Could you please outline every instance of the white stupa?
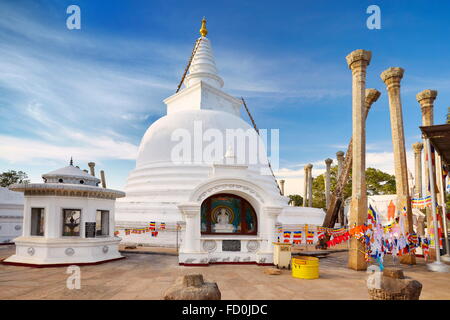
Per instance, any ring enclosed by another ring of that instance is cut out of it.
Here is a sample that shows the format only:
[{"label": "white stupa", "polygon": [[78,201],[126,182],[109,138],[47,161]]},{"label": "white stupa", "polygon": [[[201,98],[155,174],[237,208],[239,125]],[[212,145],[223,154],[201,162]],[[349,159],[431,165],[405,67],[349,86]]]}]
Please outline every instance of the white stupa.
[{"label": "white stupa", "polygon": [[[253,128],[241,118],[240,112],[242,101],[222,91],[224,83],[217,70],[210,41],[207,37],[206,21],[203,20],[197,45],[183,89],[164,100],[167,107],[167,114],[152,124],[145,133],[140,145],[135,169],[130,173],[125,190],[127,196],[116,201],[116,226],[121,227],[146,227],[150,221],[164,222],[169,230],[180,220],[184,224],[179,259],[180,264],[207,264],[213,262],[243,262],[272,263],[273,241],[276,241],[275,224],[279,222],[321,224],[324,216],[323,210],[288,206],[288,197],[282,196],[270,171],[263,141]],[[175,233],[165,232],[151,239],[153,245],[175,245]],[[244,138],[230,139],[234,135],[243,134]],[[133,239],[120,233],[125,242]]]}]

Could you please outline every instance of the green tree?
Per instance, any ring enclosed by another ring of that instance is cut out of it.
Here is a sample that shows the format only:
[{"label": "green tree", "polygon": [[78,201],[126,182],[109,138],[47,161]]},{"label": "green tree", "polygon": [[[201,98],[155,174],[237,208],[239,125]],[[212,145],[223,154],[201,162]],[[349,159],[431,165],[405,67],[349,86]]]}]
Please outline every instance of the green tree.
[{"label": "green tree", "polygon": [[303,202],[303,198],[299,195],[295,194],[293,195],[289,195],[290,200],[289,203],[290,205],[291,203],[295,206],[302,206]]},{"label": "green tree", "polygon": [[3,187],[7,187],[13,184],[18,183],[29,183],[28,177],[26,173],[22,171],[9,170],[9,171],[1,173],[0,176],[0,186]]},{"label": "green tree", "polygon": [[371,168],[366,168],[366,179],[367,191],[368,195],[374,195],[395,194],[396,192],[396,187],[395,176],[389,174],[377,169]]},{"label": "green tree", "polygon": [[[366,168],[366,173],[367,194],[371,195],[396,194],[395,176],[389,174],[374,168]],[[322,208],[326,208],[326,203],[324,191],[325,191],[325,175],[322,174],[314,178],[313,185],[313,207]],[[337,179],[337,165],[331,167],[330,173],[331,187],[331,193],[335,190]],[[352,187],[351,182],[351,173],[348,182],[344,188],[344,199],[351,197],[351,191]]]}]

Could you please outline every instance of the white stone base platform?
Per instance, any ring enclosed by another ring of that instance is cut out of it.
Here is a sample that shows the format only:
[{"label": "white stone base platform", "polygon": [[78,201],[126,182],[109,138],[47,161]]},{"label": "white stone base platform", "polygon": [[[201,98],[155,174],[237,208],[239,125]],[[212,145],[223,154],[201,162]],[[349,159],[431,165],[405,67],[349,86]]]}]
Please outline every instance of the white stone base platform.
[{"label": "white stone base platform", "polygon": [[79,265],[96,264],[124,258],[119,252],[118,246],[121,239],[117,237],[107,237],[87,239],[88,238],[49,239],[34,237],[20,237],[14,239],[16,246],[16,254],[2,261],[3,264],[32,266],[39,267],[51,267],[73,265]]}]

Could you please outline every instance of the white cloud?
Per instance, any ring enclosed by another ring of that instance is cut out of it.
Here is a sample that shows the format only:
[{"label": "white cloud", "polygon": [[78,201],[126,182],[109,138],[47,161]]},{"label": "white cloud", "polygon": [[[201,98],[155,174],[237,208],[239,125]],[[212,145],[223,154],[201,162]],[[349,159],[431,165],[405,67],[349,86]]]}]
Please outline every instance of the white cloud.
[{"label": "white cloud", "polygon": [[99,137],[91,138],[84,135],[78,136],[79,141],[85,141],[84,145],[75,146],[71,145],[58,145],[37,140],[0,135],[0,159],[6,160],[12,163],[19,163],[30,164],[37,161],[48,160],[60,160],[67,161],[71,155],[78,161],[87,161],[107,159],[112,159],[135,160],[137,153],[137,147],[129,143],[116,141],[108,137]]}]

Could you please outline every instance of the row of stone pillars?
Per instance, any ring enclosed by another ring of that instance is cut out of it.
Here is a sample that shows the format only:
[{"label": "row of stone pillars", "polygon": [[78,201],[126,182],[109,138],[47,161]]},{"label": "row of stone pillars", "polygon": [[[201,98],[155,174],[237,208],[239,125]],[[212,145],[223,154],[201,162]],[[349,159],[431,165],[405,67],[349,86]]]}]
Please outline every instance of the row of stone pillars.
[{"label": "row of stone pillars", "polygon": [[[415,172],[414,183],[414,193],[416,197],[421,197],[430,195],[429,186],[429,161],[425,162],[423,167],[422,164],[422,153],[425,143],[425,139],[421,142],[417,142],[412,145],[412,147],[414,154]],[[434,102],[438,94],[436,90],[427,89],[420,92],[415,96],[420,105],[422,116],[422,126],[430,126],[434,125],[434,115],[433,117]],[[436,166],[431,170],[434,177],[434,181],[438,182],[435,188],[437,195],[437,200],[438,204],[441,208],[445,207],[445,187],[440,183],[442,178],[442,164],[439,155],[435,152]],[[426,210],[427,228],[429,233],[433,226],[433,216],[431,208],[427,207]],[[436,252],[435,248],[430,248],[430,256],[435,258]],[[423,235],[423,226],[422,223],[418,229],[418,235]],[[425,175],[423,180],[422,171],[424,168]],[[445,218],[442,223],[446,223]]]},{"label": "row of stone pillars", "polygon": [[[313,199],[312,191],[313,179],[312,172],[313,164],[308,164],[304,166],[305,175],[304,173],[304,180],[303,207],[312,207],[312,203]],[[334,161],[328,157],[325,161],[326,168],[325,177],[325,190],[326,208],[328,208],[330,203],[331,195],[331,165]],[[342,169],[344,158],[344,152],[338,151],[336,155],[338,163],[338,176]],[[285,194],[284,190],[285,180],[280,180],[280,187],[282,195]]]},{"label": "row of stone pillars", "polygon": [[[366,137],[365,126],[366,118],[371,102],[367,100],[371,90],[379,96],[379,92],[374,89],[366,89],[366,71],[371,59],[371,52],[359,49],[350,53],[346,58],[348,65],[352,72],[352,142],[353,146],[352,157],[352,197],[349,221],[349,226],[362,225],[367,221],[367,197],[365,173],[366,165]],[[400,83],[403,77],[404,69],[397,67],[387,69],[381,73],[381,79],[385,83],[388,94],[392,138],[397,197],[397,207],[402,215],[406,208],[405,231],[412,234],[413,230],[411,199],[408,183],[408,175],[401,99],[400,92]],[[417,95],[417,101],[421,104],[422,114],[422,126],[428,126],[433,124],[433,103],[437,95],[435,90],[425,90]],[[355,270],[365,270],[367,266],[363,243],[351,237],[348,267]],[[415,154],[416,194],[422,195],[422,177],[421,152],[424,144],[416,143],[413,147]],[[305,172],[303,206],[312,206],[312,164],[307,164],[304,168]],[[331,159],[326,159],[325,188],[325,193],[327,209],[330,201],[330,175]],[[412,264],[416,263],[414,255],[404,255],[401,259],[401,263]],[[342,168],[344,153],[340,151],[336,154],[338,162],[338,176]],[[284,180],[281,188],[284,194]],[[426,172],[426,182],[429,176]]]},{"label": "row of stone pillars", "polygon": [[[365,113],[366,108],[365,93],[366,71],[371,59],[371,51],[355,50],[346,57],[348,65],[352,72],[352,135],[353,143],[352,166],[352,199],[350,213],[349,226],[360,225],[367,221],[367,198],[365,172],[366,166],[366,160],[365,156],[366,150]],[[402,109],[400,93],[400,82],[405,72],[402,68],[395,67],[388,69],[381,73],[381,78],[385,84],[388,92],[392,137],[397,195],[397,209],[406,208],[405,232],[413,233],[411,202],[408,185],[408,177]],[[368,267],[365,258],[365,249],[362,243],[353,237],[350,241],[350,248],[348,264],[349,268],[356,270],[364,270]],[[406,255],[402,257],[402,263],[415,264],[415,255]]]}]

